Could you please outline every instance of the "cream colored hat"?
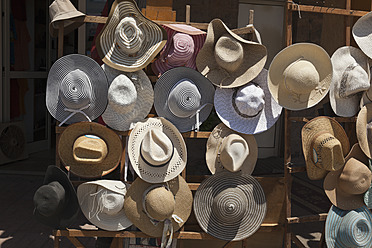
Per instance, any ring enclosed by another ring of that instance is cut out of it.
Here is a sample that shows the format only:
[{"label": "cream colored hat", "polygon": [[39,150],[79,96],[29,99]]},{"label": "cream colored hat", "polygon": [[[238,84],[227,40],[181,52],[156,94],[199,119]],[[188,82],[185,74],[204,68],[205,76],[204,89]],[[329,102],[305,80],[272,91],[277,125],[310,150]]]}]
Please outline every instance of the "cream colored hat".
[{"label": "cream colored hat", "polygon": [[371,27],[372,23],[372,12],[370,12],[365,15],[361,17],[357,20],[353,26],[352,31],[353,36],[355,41],[362,51],[370,58],[372,58],[372,31]]},{"label": "cream colored hat", "polygon": [[361,149],[366,155],[368,158],[372,158],[372,103],[369,103],[362,107],[358,114],[356,124],[356,132],[358,141],[360,145]]},{"label": "cream colored hat", "polygon": [[272,61],[269,68],[268,83],[269,89],[274,99],[283,107],[292,110],[299,110],[309,108],[315,105],[323,99],[327,95],[332,79],[332,64],[329,56],[323,48],[315,44],[309,43],[297,43],[285,48],[276,55]]},{"label": "cream colored hat", "polygon": [[365,105],[372,102],[372,87],[368,87],[370,88],[364,92],[363,92],[360,102],[360,108],[361,108]]}]

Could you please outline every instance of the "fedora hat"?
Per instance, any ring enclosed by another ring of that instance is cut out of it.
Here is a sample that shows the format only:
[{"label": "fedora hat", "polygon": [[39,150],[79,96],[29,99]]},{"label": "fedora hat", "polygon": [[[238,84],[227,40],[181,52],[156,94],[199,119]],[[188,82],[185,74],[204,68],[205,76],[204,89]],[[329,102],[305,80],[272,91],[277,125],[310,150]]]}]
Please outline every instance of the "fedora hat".
[{"label": "fedora hat", "polygon": [[198,130],[199,126],[207,119],[213,107],[214,87],[211,82],[197,71],[186,67],[178,67],[167,71],[158,79],[154,87],[154,107],[157,115],[165,118],[171,122],[178,128],[180,132],[185,132],[193,130]]},{"label": "fedora hat", "polygon": [[120,161],[122,153],[122,143],[119,136],[112,130],[100,124],[92,122],[80,122],[68,126],[60,136],[58,147],[59,156],[66,169],[79,177],[88,178],[96,178],[104,176],[114,170],[118,165]]},{"label": "fedora hat", "polygon": [[38,188],[33,197],[34,207],[33,215],[38,221],[52,228],[67,228],[74,222],[80,210],[77,196],[73,186],[66,174],[61,169],[54,165],[49,165],[46,171],[43,184],[40,188]]},{"label": "fedora hat", "polygon": [[108,96],[108,104],[106,109],[102,116],[104,122],[113,129],[121,131],[126,131],[131,129],[134,127],[135,123],[146,118],[153,106],[154,96],[153,88],[151,83],[145,72],[141,70],[134,72],[125,73],[112,68],[104,64],[102,66],[108,78],[109,83]]},{"label": "fedora hat", "polygon": [[231,89],[219,88],[216,89],[214,99],[214,104],[217,115],[224,124],[235,131],[246,134],[257,134],[265,131],[274,125],[280,116],[282,109],[280,105],[275,102],[271,95],[267,85],[267,78],[268,74],[266,69],[263,69],[258,76],[251,81],[242,86]]},{"label": "fedora hat", "polygon": [[358,114],[356,122],[356,129],[357,139],[361,149],[366,155],[367,157],[371,159],[372,157],[372,107],[372,103],[369,103],[364,106],[361,109]]},{"label": "fedora hat", "polygon": [[247,238],[256,232],[260,227],[266,215],[266,200],[264,192],[258,181],[250,175],[239,172],[233,173],[226,171],[211,176],[202,182],[195,193],[193,207],[196,218],[201,228],[207,233],[222,240],[237,241]]},{"label": "fedora hat", "polygon": [[161,75],[166,71],[175,67],[185,66],[196,70],[196,57],[198,53],[204,44],[206,37],[206,32],[196,28],[189,25],[181,24],[163,24],[162,27],[166,30],[168,38],[167,42],[164,47],[160,54],[159,58],[155,60],[152,64],[152,68],[153,72],[157,75]]},{"label": "fedora hat", "polygon": [[333,69],[333,75],[329,93],[331,107],[338,116],[349,117],[356,115],[360,109],[359,107],[362,95],[363,92],[369,89],[370,85],[370,78],[369,59],[360,49],[349,46],[344,46],[335,51],[331,58]]},{"label": "fedora hat", "polygon": [[219,19],[213,19],[208,26],[206,40],[196,59],[196,65],[199,71],[215,85],[221,88],[231,88],[243,85],[255,78],[264,67],[267,57],[267,50],[264,45],[244,39],[234,33]]},{"label": "fedora hat", "polygon": [[96,42],[97,51],[103,62],[111,67],[121,71],[132,72],[142,69],[151,62],[164,46],[167,40],[167,35],[165,30],[159,25],[144,16],[134,0],[115,0],[112,5],[108,18],[103,28],[97,37]]},{"label": "fedora hat", "polygon": [[370,188],[372,177],[372,173],[368,167],[368,159],[362,151],[358,143],[353,145],[351,150],[345,159],[345,165],[340,170],[329,172],[325,177],[323,185],[325,192],[332,204],[343,210],[350,210],[358,208],[364,205],[364,193]]},{"label": "fedora hat", "polygon": [[287,47],[282,50],[275,56],[270,65],[268,74],[268,85],[271,93],[276,102],[283,107],[292,110],[300,110],[312,107],[321,101],[328,93],[332,79],[332,64],[328,53],[321,47],[312,43],[298,43]]},{"label": "fedora hat", "polygon": [[61,122],[60,126],[65,123],[70,124],[82,121],[91,121],[99,117],[105,111],[107,104],[108,83],[105,73],[98,63],[92,59],[84,55],[76,54],[72,54],[61,57],[53,64],[48,74],[46,92],[46,105],[49,112],[55,119]]},{"label": "fedora hat", "polygon": [[370,58],[372,58],[372,52],[371,45],[372,47],[372,42],[370,38],[372,31],[370,27],[372,22],[372,13],[370,12],[363,16],[358,19],[353,26],[352,31],[353,37],[355,41],[361,50]]},{"label": "fedora hat", "polygon": [[344,166],[345,159],[344,158],[350,150],[350,145],[348,137],[341,125],[335,120],[325,116],[320,116],[315,118],[314,118],[304,125],[301,132],[302,143],[302,147],[306,165],[307,174],[310,180],[318,180],[324,178],[329,171],[336,171],[340,169]]},{"label": "fedora hat", "polygon": [[84,183],[78,186],[77,191],[77,195],[82,212],[89,221],[96,226],[102,229],[110,231],[117,231],[124,230],[133,224],[126,216],[124,210],[124,201],[125,195],[129,187],[129,185],[117,180],[98,180]]},{"label": "fedora hat", "polygon": [[129,159],[134,170],[140,178],[150,183],[159,183],[166,182],[178,176],[182,172],[186,165],[187,159],[187,151],[185,142],[182,136],[176,127],[172,123],[161,117],[149,118],[143,121],[138,122],[130,134],[128,141],[128,153]]}]

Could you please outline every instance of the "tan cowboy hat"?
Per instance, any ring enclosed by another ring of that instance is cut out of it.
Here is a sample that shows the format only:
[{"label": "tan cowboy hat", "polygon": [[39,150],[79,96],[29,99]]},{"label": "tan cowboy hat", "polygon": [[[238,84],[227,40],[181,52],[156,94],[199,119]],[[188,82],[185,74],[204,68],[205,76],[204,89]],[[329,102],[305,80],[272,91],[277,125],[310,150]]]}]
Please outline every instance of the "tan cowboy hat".
[{"label": "tan cowboy hat", "polygon": [[356,122],[356,132],[358,141],[360,145],[361,150],[365,153],[368,158],[372,158],[372,103],[369,103],[364,106],[361,109],[358,114]]},{"label": "tan cowboy hat", "polygon": [[61,159],[67,170],[80,177],[87,178],[97,178],[106,175],[115,169],[118,165],[120,161],[122,153],[122,142],[118,135],[110,129],[100,124],[92,122],[79,122],[68,126],[61,135],[58,145],[58,152]]},{"label": "tan cowboy hat", "polygon": [[275,101],[285,108],[292,110],[300,110],[312,107],[322,100],[327,95],[332,79],[332,64],[328,53],[321,47],[315,44],[309,43],[298,43],[287,47],[280,51],[274,58],[271,63],[269,68],[268,83],[269,89]]},{"label": "tan cowboy hat", "polygon": [[240,86],[250,81],[256,77],[264,67],[267,57],[267,50],[264,45],[244,39],[234,33],[219,19],[214,19],[208,24],[207,36],[205,42],[196,59],[196,65],[199,71],[209,79],[213,84],[222,88],[232,88]]},{"label": "tan cowboy hat", "polygon": [[372,177],[372,173],[368,167],[368,159],[362,151],[358,143],[353,145],[351,150],[345,159],[346,161],[344,167],[337,171],[333,171],[328,173],[324,180],[324,184],[323,185],[325,192],[332,204],[341,209],[346,210],[352,210],[364,206],[364,193],[370,188]]},{"label": "tan cowboy hat", "polygon": [[341,125],[335,120],[325,116],[320,116],[313,119],[304,125],[301,132],[303,152],[306,164],[307,176],[312,180],[318,180],[324,178],[329,171],[335,171],[341,169],[345,162],[344,158],[349,151],[350,145],[347,135]]}]

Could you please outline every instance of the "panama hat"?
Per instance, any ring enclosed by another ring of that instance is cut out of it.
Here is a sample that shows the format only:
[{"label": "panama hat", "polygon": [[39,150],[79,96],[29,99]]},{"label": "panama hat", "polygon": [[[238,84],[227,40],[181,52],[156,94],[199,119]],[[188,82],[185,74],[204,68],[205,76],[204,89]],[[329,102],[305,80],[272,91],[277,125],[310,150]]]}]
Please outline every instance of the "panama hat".
[{"label": "panama hat", "polygon": [[269,89],[275,100],[281,106],[291,110],[300,110],[312,107],[322,100],[328,93],[332,79],[332,64],[328,53],[321,47],[312,43],[298,43],[287,47],[280,51],[274,58],[271,63],[269,68],[268,83]]},{"label": "panama hat", "polygon": [[108,91],[108,104],[106,109],[102,116],[104,122],[113,129],[121,131],[126,131],[132,129],[137,122],[146,118],[152,107],[154,99],[154,94],[152,85],[145,72],[141,70],[135,72],[123,73],[104,64],[102,66],[108,78],[110,85]]},{"label": "panama hat", "polygon": [[52,228],[67,228],[74,222],[80,210],[77,196],[74,188],[67,176],[61,169],[54,165],[49,165],[46,171],[43,184],[35,193],[33,198],[34,206],[35,206],[33,214],[38,221]]},{"label": "panama hat", "polygon": [[178,176],[182,172],[186,165],[187,159],[187,151],[185,142],[182,136],[176,127],[172,123],[161,117],[149,118],[143,121],[138,122],[130,134],[128,141],[128,153],[129,159],[134,170],[140,178],[150,183],[160,183],[168,181]]},{"label": "panama hat", "polygon": [[372,51],[371,47],[372,43],[371,39],[372,33],[371,25],[372,21],[372,12],[370,12],[365,15],[361,17],[357,20],[353,26],[352,31],[353,36],[355,41],[361,50],[370,58],[372,58]]},{"label": "panama hat", "polygon": [[231,88],[243,85],[255,78],[264,67],[267,57],[267,50],[264,45],[244,39],[234,33],[219,19],[213,19],[208,26],[206,40],[196,59],[196,65],[199,71],[209,79],[213,84],[222,88]]},{"label": "panama hat", "polygon": [[274,125],[280,116],[282,109],[282,107],[274,101],[267,86],[267,70],[263,69],[258,76],[251,81],[242,86],[232,89],[216,88],[214,99],[214,104],[217,115],[224,124],[235,131],[246,134],[257,134],[265,131]]},{"label": "panama hat", "polygon": [[158,79],[154,87],[154,107],[157,115],[165,118],[170,121],[178,128],[180,132],[185,132],[193,130],[198,130],[199,126],[207,119],[213,107],[214,87],[211,82],[197,71],[186,67],[178,67],[167,71]]},{"label": "panama hat", "polygon": [[122,143],[119,136],[112,130],[100,124],[92,122],[80,122],[68,126],[60,136],[58,147],[59,156],[67,170],[80,177],[87,178],[97,178],[106,175],[115,169],[118,165],[120,161],[122,153]]},{"label": "panama hat", "polygon": [[333,75],[329,93],[331,107],[338,116],[349,117],[356,115],[360,109],[359,107],[362,95],[363,92],[369,89],[370,85],[370,73],[368,57],[359,49],[351,46],[344,46],[335,51],[331,58],[333,69]]},{"label": "panama hat", "polygon": [[206,36],[206,32],[200,30],[196,28],[189,25],[181,24],[165,24],[161,26],[166,30],[168,38],[167,42],[164,47],[160,54],[159,58],[155,60],[152,64],[152,68],[153,72],[157,75],[161,75],[166,71],[172,68],[182,66],[188,67],[196,70],[196,57],[198,53],[202,47],[205,41]]},{"label": "panama hat", "polygon": [[144,16],[137,6],[135,0],[117,0],[113,2],[107,21],[97,37],[96,41],[97,45],[97,51],[103,62],[111,67],[122,71],[133,72],[144,68],[151,62],[164,46],[167,40],[167,35],[164,29],[159,25]]},{"label": "panama hat", "polygon": [[305,159],[306,167],[308,177],[312,180],[318,180],[324,178],[329,171],[335,171],[341,169],[344,165],[345,160],[344,158],[350,150],[350,145],[348,137],[341,125],[335,120],[325,116],[319,116],[311,120],[304,125],[301,132],[303,154]]},{"label": "panama hat", "polygon": [[372,158],[372,107],[372,103],[369,103],[364,106],[361,109],[358,114],[356,122],[356,129],[357,139],[360,145],[362,151],[365,153],[368,158]]}]

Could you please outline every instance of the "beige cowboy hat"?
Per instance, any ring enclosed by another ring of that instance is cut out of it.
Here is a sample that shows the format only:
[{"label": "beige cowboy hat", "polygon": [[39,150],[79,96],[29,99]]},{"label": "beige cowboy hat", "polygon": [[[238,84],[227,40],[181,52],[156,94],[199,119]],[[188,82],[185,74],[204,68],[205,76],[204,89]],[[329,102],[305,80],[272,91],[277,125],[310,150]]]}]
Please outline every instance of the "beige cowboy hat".
[{"label": "beige cowboy hat", "polygon": [[92,122],[79,122],[68,126],[61,135],[58,145],[58,152],[62,162],[67,170],[80,177],[87,178],[96,178],[104,176],[114,170],[118,165],[120,161],[122,153],[122,143],[120,137],[112,130],[100,124]]},{"label": "beige cowboy hat", "polygon": [[365,153],[368,158],[372,158],[372,103],[369,103],[364,106],[361,109],[358,114],[356,122],[356,129],[357,139],[360,145],[361,150]]},{"label": "beige cowboy hat", "polygon": [[340,169],[344,166],[345,160],[344,158],[350,149],[350,145],[348,137],[341,125],[335,120],[325,116],[320,116],[313,119],[304,125],[301,132],[303,152],[306,164],[307,174],[310,180],[318,180],[324,178],[329,171],[336,171]]},{"label": "beige cowboy hat", "polygon": [[268,74],[268,83],[269,89],[274,99],[283,107],[292,110],[300,110],[312,107],[322,100],[327,95],[332,79],[332,64],[328,53],[321,47],[312,43],[298,43],[287,47],[282,50],[275,56],[270,65]]}]

